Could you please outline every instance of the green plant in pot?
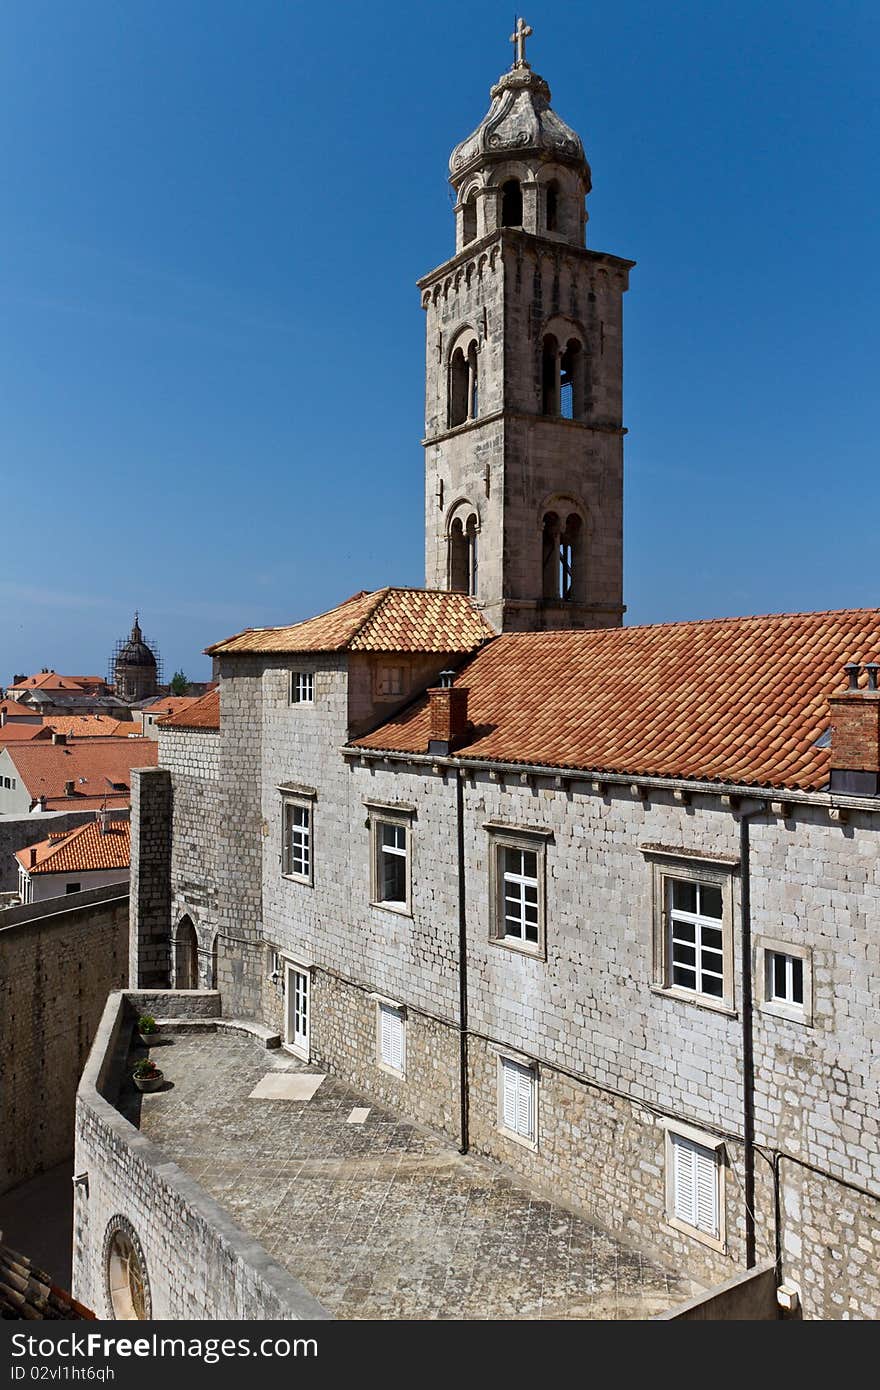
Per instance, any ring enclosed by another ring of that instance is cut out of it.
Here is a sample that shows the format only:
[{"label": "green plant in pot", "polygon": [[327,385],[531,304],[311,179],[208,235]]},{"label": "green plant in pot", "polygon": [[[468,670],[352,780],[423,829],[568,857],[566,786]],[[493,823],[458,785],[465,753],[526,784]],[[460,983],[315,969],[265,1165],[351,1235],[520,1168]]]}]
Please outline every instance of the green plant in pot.
[{"label": "green plant in pot", "polygon": [[137,1029],[138,1035],[142,1044],[148,1047],[151,1045],[159,1031],[159,1027],[154,1017],[148,1014],[144,1014],[139,1017],[137,1025]]},{"label": "green plant in pot", "polygon": [[164,1073],[149,1059],[143,1059],[134,1066],[133,1079],[136,1086],[141,1092],[153,1092],[158,1090],[164,1082]]}]

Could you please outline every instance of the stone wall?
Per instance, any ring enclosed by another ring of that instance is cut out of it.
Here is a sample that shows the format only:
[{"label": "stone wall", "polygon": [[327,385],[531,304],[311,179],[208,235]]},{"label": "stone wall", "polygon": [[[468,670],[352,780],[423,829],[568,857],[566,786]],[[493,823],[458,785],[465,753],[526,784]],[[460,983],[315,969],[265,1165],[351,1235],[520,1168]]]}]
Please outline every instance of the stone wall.
[{"label": "stone wall", "polygon": [[161,767],[131,770],[132,805],[131,809],[132,829],[130,888],[130,931],[129,976],[131,984],[146,987],[163,987],[170,983],[171,957],[170,934],[170,877],[172,788],[170,774]]},{"label": "stone wall", "polygon": [[[196,934],[198,954],[198,980],[203,987],[213,987],[215,970],[214,947],[216,941],[219,956],[217,901],[217,856],[221,833],[220,819],[222,814],[233,814],[232,809],[219,795],[221,744],[220,731],[159,729],[159,764],[170,772],[172,787],[172,824],[169,916],[173,947],[183,919],[188,918]],[[175,972],[175,953],[172,948],[172,982],[177,983]]]},{"label": "stone wall", "polygon": [[[102,1318],[113,1317],[106,1284],[106,1238],[112,1223],[122,1219],[135,1236],[143,1256],[153,1320],[202,1320],[327,1319],[327,1313],[292,1276],[275,1264],[252,1238],[239,1230],[216,1202],[117,1111],[115,1102],[135,1018],[156,996],[113,994],[109,1000],[77,1095],[75,1171],[89,1180],[76,1188],[74,1219],[73,1295]],[[162,995],[164,1015],[190,1014],[201,1005],[199,994]]]},{"label": "stone wall", "polygon": [[74,1106],[77,1084],[109,992],[125,982],[127,971],[128,921],[128,888],[115,886],[0,912],[0,1193],[68,1158],[74,1147]]}]

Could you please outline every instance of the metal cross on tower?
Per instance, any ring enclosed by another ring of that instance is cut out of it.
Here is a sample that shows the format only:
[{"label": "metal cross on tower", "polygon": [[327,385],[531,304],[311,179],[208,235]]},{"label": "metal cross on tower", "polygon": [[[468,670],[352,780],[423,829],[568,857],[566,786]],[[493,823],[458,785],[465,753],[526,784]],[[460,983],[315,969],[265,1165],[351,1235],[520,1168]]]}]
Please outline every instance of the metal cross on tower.
[{"label": "metal cross on tower", "polygon": [[514,44],[516,54],[514,67],[528,67],[525,50],[526,39],[532,35],[533,29],[521,17],[517,17],[515,31],[510,37],[510,42]]}]

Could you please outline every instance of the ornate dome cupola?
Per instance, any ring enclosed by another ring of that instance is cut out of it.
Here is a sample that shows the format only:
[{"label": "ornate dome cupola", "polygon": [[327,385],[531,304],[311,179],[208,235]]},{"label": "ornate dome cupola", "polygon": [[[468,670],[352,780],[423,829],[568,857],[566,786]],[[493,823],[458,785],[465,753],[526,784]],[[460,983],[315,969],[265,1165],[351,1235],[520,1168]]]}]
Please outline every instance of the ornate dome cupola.
[{"label": "ornate dome cupola", "polygon": [[550,89],[545,80],[534,72],[525,57],[525,43],[533,30],[520,18],[511,39],[517,56],[510,70],[491,88],[491,108],[475,131],[453,150],[450,160],[450,181],[456,192],[456,251],[503,226],[518,227],[529,233],[583,247],[587,216],[584,200],[591,188],[591,173],[580,137],[550,109]]},{"label": "ornate dome cupola", "polygon": [[139,615],[135,613],[134,621],[129,638],[120,644],[112,663],[113,677],[117,695],[128,701],[138,701],[155,695],[157,691],[159,668],[155,652],[144,637],[139,624]]}]

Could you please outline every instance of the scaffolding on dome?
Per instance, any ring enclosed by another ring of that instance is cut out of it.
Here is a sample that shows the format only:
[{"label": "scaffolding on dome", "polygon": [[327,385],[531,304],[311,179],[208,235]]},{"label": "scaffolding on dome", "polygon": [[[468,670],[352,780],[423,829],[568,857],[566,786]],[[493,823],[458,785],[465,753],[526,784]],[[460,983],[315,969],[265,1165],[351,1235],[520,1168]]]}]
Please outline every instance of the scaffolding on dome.
[{"label": "scaffolding on dome", "polygon": [[[130,635],[119,639],[114,643],[107,667],[107,682],[114,690],[116,686],[116,668],[122,650],[127,646],[131,639]],[[163,661],[158,644],[154,639],[142,635],[142,641],[150,650],[155,658],[156,666],[156,681],[158,686],[164,685],[164,672]]]}]

